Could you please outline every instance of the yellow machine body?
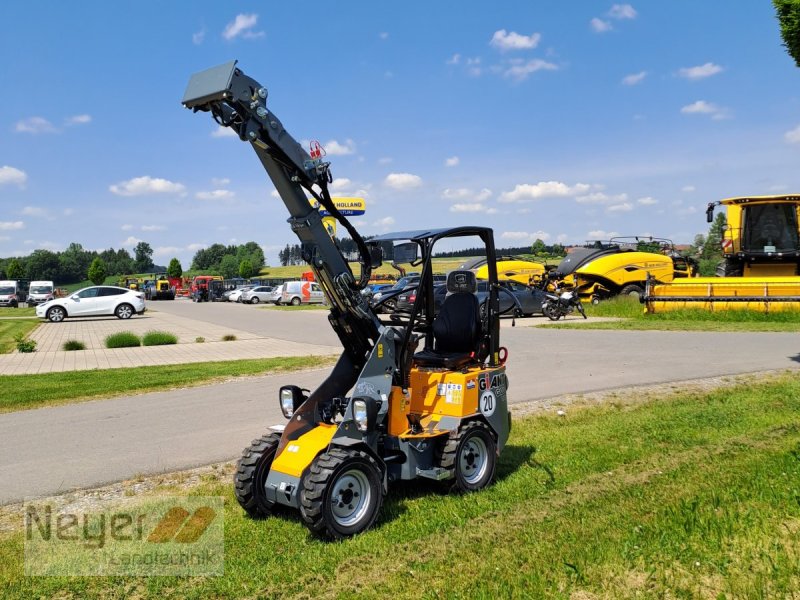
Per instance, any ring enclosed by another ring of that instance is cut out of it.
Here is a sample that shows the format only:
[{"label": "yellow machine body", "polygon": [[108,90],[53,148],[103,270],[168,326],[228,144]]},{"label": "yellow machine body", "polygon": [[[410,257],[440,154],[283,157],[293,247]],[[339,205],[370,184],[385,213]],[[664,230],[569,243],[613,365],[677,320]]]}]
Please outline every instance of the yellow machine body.
[{"label": "yellow machine body", "polygon": [[[513,260],[500,260],[496,262],[498,277],[501,280],[512,280],[527,285],[530,283],[538,283],[541,279],[546,270],[545,265],[539,262],[515,259]],[[488,265],[484,264],[474,270],[477,279],[482,280],[488,279]]]},{"label": "yellow machine body", "polygon": [[[722,242],[723,258],[719,272],[726,276],[687,279],[670,282],[652,282],[645,295],[646,312],[651,313],[691,308],[713,311],[732,310],[754,310],[760,312],[800,310],[800,277],[798,271],[800,254],[800,195],[777,195],[727,198],[718,203],[726,208],[727,225],[723,232]],[[713,203],[709,208],[709,216],[713,210]]]},{"label": "yellow machine body", "polygon": [[[446,434],[458,428],[462,419],[478,415],[481,411],[479,404],[482,391],[491,389],[496,377],[505,377],[505,366],[494,368],[473,367],[460,371],[412,368],[410,375],[410,387],[405,394],[400,387],[394,386],[389,399],[388,435],[405,439],[432,438]],[[289,442],[277,454],[270,469],[298,479],[317,456],[328,448],[337,430],[338,425],[321,423],[297,439]],[[417,417],[421,431],[413,432],[409,416]]]},{"label": "yellow machine body", "polygon": [[646,293],[646,313],[664,312],[685,309],[699,309],[711,311],[736,310],[752,310],[762,312],[773,312],[789,310],[800,310],[800,277],[760,277],[756,278],[740,277],[704,277],[678,281],[668,284],[652,284]]},{"label": "yellow machine body", "polygon": [[602,255],[582,266],[564,280],[564,284],[576,288],[581,299],[590,299],[594,296],[604,297],[618,293],[627,285],[638,285],[643,291],[648,275],[661,282],[671,282],[677,277],[691,277],[691,269],[685,262],[682,269],[671,257],[657,253],[636,251],[627,251]]}]

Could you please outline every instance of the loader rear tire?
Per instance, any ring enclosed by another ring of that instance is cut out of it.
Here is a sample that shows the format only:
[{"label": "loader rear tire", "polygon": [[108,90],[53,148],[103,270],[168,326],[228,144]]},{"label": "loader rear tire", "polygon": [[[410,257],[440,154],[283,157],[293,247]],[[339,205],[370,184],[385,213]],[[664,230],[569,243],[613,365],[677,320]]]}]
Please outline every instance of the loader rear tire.
[{"label": "loader rear tire", "polygon": [[276,433],[269,433],[253,441],[243,452],[237,463],[237,467],[234,477],[234,491],[237,501],[251,518],[262,518],[268,516],[271,512],[274,504],[266,499],[265,485],[280,439],[280,435]]},{"label": "loader rear tire", "polygon": [[308,528],[317,535],[331,539],[341,539],[361,533],[371,527],[377,518],[383,501],[383,488],[381,471],[375,459],[367,453],[353,449],[333,448],[315,458],[303,478],[300,496],[300,513]]},{"label": "loader rear tire", "polygon": [[644,289],[640,286],[636,284],[628,284],[621,289],[620,294],[622,296],[635,296],[639,301],[644,295]]},{"label": "loader rear tire", "polygon": [[436,462],[438,467],[449,470],[452,478],[448,482],[453,490],[463,493],[480,490],[492,483],[495,476],[497,460],[497,444],[490,428],[483,421],[471,421],[462,425],[455,436],[447,439],[437,453]]}]

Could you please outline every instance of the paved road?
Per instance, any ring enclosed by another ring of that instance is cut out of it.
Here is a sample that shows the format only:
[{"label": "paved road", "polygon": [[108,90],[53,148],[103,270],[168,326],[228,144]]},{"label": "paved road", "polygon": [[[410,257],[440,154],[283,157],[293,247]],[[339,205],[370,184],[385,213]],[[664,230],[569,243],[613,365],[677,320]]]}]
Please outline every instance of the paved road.
[{"label": "paved road", "polygon": [[[234,458],[251,439],[262,433],[269,424],[283,422],[276,401],[279,386],[290,382],[312,388],[328,371],[309,372],[263,377],[199,388],[143,395],[0,415],[0,503],[116,481],[134,476],[181,469]],[[503,329],[503,342],[509,349],[510,401],[515,402],[541,399],[561,394],[800,366],[800,338],[795,334],[549,330],[519,327]]]},{"label": "paved road", "polygon": [[234,303],[196,303],[183,299],[172,302],[150,302],[147,307],[160,312],[172,314],[182,317],[194,318],[215,325],[252,333],[258,336],[289,340],[315,344],[340,346],[338,339],[327,321],[328,312],[324,310],[279,310],[261,305],[254,305]]}]

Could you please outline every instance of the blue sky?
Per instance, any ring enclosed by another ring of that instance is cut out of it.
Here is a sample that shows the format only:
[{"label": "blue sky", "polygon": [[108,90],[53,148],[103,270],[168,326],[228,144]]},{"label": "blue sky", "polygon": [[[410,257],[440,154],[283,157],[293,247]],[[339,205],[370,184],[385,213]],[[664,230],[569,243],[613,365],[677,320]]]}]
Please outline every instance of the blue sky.
[{"label": "blue sky", "polygon": [[498,246],[527,244],[538,238],[572,244],[613,235],[652,234],[688,243],[707,227],[703,213],[706,202],[734,195],[800,191],[800,72],[782,48],[772,5],[769,1],[573,2],[429,2],[80,2],[4,3],[0,20],[0,107],[0,256],[27,254],[36,248],[63,249],[74,240],[91,249],[131,247],[139,240],[149,241],[162,265],[176,255],[187,268],[195,249],[214,243],[260,242],[274,265],[278,248],[296,241],[285,222],[287,213],[248,145],[219,133],[209,116],[184,110],[179,104],[190,74],[235,58],[243,70],[270,89],[269,106],[298,140],[318,139],[329,150],[336,194],[365,196],[368,212],[355,222],[363,234],[432,226],[487,224],[494,228]]}]

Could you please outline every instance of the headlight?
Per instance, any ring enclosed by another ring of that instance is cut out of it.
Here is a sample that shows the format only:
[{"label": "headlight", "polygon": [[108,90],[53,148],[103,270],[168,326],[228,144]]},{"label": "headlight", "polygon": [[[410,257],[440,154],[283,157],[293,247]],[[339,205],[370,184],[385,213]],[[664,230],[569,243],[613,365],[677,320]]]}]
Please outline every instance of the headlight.
[{"label": "headlight", "polygon": [[353,404],[353,416],[359,431],[366,432],[368,428],[368,418],[367,405],[365,401],[361,399],[356,399]]},{"label": "headlight", "polygon": [[283,387],[280,391],[280,403],[281,409],[284,415],[287,419],[291,418],[294,412],[294,396],[292,390]]}]

